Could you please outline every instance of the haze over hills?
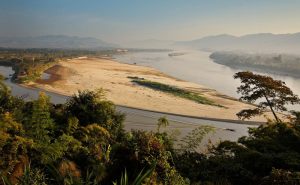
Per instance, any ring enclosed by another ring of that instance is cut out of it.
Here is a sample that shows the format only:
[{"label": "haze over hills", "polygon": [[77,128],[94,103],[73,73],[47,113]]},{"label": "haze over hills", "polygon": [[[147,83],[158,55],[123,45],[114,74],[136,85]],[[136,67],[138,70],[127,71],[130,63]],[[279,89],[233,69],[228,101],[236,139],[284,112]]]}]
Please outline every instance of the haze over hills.
[{"label": "haze over hills", "polygon": [[203,38],[189,41],[185,41],[175,42],[174,44],[178,46],[186,47],[196,49],[200,49],[212,51],[236,51],[234,50],[242,51],[265,52],[295,53],[300,53],[300,33],[288,34],[283,34],[261,33],[256,34],[251,34],[238,37],[226,34],[204,37]]},{"label": "haze over hills", "polygon": [[0,47],[11,48],[51,48],[72,49],[90,49],[111,48],[118,47],[118,45],[106,42],[96,38],[88,37],[67,36],[65,35],[45,35],[47,36],[31,37],[27,37],[5,38],[0,38]]},{"label": "haze over hills", "polygon": [[[300,31],[299,33],[289,34],[279,34],[265,33],[251,34],[238,37],[236,36],[226,34],[204,37],[199,39],[187,41],[176,41],[168,40],[150,39],[138,41],[134,41],[121,45],[128,48],[158,49],[178,49],[180,48],[197,49],[212,51],[246,51],[268,53],[283,53],[300,54]],[[0,47],[13,48],[47,48],[78,49],[90,49],[113,48],[120,47],[119,45],[111,43],[92,37],[82,37],[62,35],[45,35],[47,36],[29,37],[15,37],[17,38],[0,37]]]},{"label": "haze over hills", "polygon": [[175,41],[169,40],[150,39],[145,39],[147,40],[142,40],[129,42],[125,44],[123,44],[127,47],[136,48],[140,48],[147,49],[152,48],[167,49],[175,47],[174,42],[175,44]]}]

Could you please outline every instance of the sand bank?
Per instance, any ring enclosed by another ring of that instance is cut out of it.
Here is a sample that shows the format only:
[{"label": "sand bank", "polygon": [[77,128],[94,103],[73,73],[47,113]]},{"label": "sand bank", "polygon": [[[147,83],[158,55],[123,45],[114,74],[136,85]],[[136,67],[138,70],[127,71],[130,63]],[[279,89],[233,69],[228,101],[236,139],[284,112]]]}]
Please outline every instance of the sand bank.
[{"label": "sand bank", "polygon": [[[113,101],[115,104],[150,110],[195,116],[214,118],[230,119],[237,120],[236,113],[243,109],[252,107],[251,105],[240,102],[234,99],[221,94],[213,90],[197,84],[176,79],[160,72],[152,68],[134,65],[120,63],[108,59],[90,58],[78,58],[60,62],[44,72],[51,74],[51,79],[39,80],[29,85],[50,91],[66,95],[71,95],[81,90],[93,90],[101,88],[105,90],[107,99]],[[131,82],[128,76],[143,78],[161,83],[175,86],[195,92],[199,92],[203,96],[227,108],[201,104],[169,94],[138,85]],[[264,121],[266,120],[263,116],[252,119],[254,121]]]}]

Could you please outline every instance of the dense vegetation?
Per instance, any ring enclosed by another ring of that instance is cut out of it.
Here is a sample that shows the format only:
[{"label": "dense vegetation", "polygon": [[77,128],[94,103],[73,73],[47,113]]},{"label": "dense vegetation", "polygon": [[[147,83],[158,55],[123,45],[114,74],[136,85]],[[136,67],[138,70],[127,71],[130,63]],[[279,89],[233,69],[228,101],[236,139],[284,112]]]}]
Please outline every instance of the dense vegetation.
[{"label": "dense vegetation", "polygon": [[157,90],[164,92],[183,98],[191,100],[197,103],[211,105],[222,107],[221,105],[216,104],[212,101],[202,96],[198,93],[196,93],[183,89],[181,89],[177,87],[157,82],[150,81],[143,78],[135,77],[127,77],[132,79],[132,82],[136,83],[136,84],[144,86],[152,89]]},{"label": "dense vegetation", "polygon": [[3,180],[9,181],[13,183],[27,181],[25,184],[110,184],[120,178],[125,169],[130,179],[139,174],[142,169],[148,169],[155,163],[155,169],[148,181],[155,184],[173,184],[177,183],[184,184],[184,180],[176,170],[171,158],[172,146],[172,142],[165,133],[159,133],[139,131],[134,131],[127,133],[123,130],[123,125],[124,115],[115,111],[115,106],[110,102],[105,100],[101,92],[95,92],[85,91],[73,96],[65,105],[54,105],[49,102],[49,98],[45,94],[41,93],[39,99],[31,102],[25,102],[18,98],[11,96],[8,89],[2,84],[0,99],[1,104],[0,111],[0,145],[1,149],[0,162],[0,169]]},{"label": "dense vegetation", "polygon": [[295,55],[281,54],[264,54],[254,53],[232,52],[215,52],[210,55],[210,57],[214,62],[234,68],[239,69],[250,70],[254,70],[260,72],[264,72],[282,75],[294,76],[295,77],[300,77],[299,73],[300,69],[300,56]]},{"label": "dense vegetation", "polygon": [[67,185],[84,184],[88,185],[97,184],[146,184],[210,184],[235,185],[246,184],[276,184],[300,184],[300,114],[295,111],[288,122],[281,122],[271,121],[267,124],[249,130],[249,136],[244,136],[236,142],[224,141],[215,146],[211,146],[208,153],[198,153],[197,147],[204,135],[210,131],[211,127],[199,127],[186,137],[175,147],[175,140],[166,132],[161,132],[160,127],[169,125],[165,117],[158,120],[158,128],[156,132],[152,131],[148,132],[136,130],[125,132],[123,128],[124,115],[116,111],[114,105],[105,99],[101,91],[94,92],[86,91],[80,92],[69,99],[66,104],[51,104],[49,98],[42,92],[37,100],[26,102],[19,98],[11,96],[9,90],[2,82],[0,84],[0,171],[3,184],[20,184],[24,185],[31,184],[63,184]]}]

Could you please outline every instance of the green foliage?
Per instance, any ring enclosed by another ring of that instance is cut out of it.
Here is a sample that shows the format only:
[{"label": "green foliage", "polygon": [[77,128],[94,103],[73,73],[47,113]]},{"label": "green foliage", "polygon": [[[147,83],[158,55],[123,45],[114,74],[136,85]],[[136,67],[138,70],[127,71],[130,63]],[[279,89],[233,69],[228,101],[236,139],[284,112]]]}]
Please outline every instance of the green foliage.
[{"label": "green foliage", "polygon": [[3,114],[7,112],[10,112],[16,115],[15,116],[20,113],[20,108],[24,107],[23,106],[23,101],[19,98],[11,96],[11,93],[9,88],[4,84],[3,80],[3,76],[0,75],[0,110],[0,114]]},{"label": "green foliage", "polygon": [[[257,128],[251,128],[249,131],[249,136],[240,138],[238,142],[224,141],[217,146],[213,147],[208,155],[199,154],[199,153],[191,151],[176,156],[175,161],[176,166],[179,171],[184,177],[188,177],[192,182],[196,183],[201,179],[202,182],[210,182],[217,183],[215,179],[222,179],[231,183],[232,184],[259,184],[265,181],[265,177],[272,178],[282,178],[280,173],[277,177],[272,177],[272,168],[281,169],[289,171],[294,174],[298,174],[300,170],[300,151],[298,146],[300,145],[300,129],[299,125],[278,122],[280,123],[270,123],[266,125],[262,125]],[[289,182],[287,181],[282,181],[282,184]]]},{"label": "green foliage", "polygon": [[216,104],[212,101],[202,96],[198,93],[191,92],[187,90],[178,88],[178,87],[168,85],[157,82],[155,82],[143,79],[144,78],[132,78],[132,82],[133,82],[138,84],[152,89],[157,90],[174,95],[175,96],[176,96],[190,100],[200,104],[204,104],[216,106],[223,107],[223,106]]},{"label": "green foliage", "polygon": [[[271,110],[277,122],[281,121],[280,120],[274,111],[287,111],[286,104],[299,104],[300,100],[297,95],[292,92],[290,88],[287,87],[283,81],[279,80],[275,80],[268,76],[260,75],[247,71],[244,72],[239,72],[234,75],[234,79],[240,79],[242,84],[238,87],[237,92],[242,94],[240,99],[247,102],[252,103],[258,100],[261,101],[258,105],[255,109],[247,109],[241,111],[237,114],[239,118],[245,119],[249,119],[255,115],[259,115],[267,111],[267,107]],[[259,100],[261,99],[265,99],[265,101]]]},{"label": "green foliage", "polygon": [[[114,164],[117,164],[121,166],[126,166],[126,170],[133,172],[145,168],[149,168],[155,161],[157,164],[154,171],[152,177],[151,175],[150,182],[153,184],[157,183],[168,184],[185,184],[184,180],[177,171],[174,167],[174,165],[172,162],[172,155],[170,150],[168,150],[168,141],[164,141],[165,137],[161,137],[162,133],[157,133],[141,131],[132,131],[127,137],[127,138],[117,149],[112,152],[112,157],[114,160]],[[116,174],[120,174],[118,167],[114,167],[115,171],[110,173]]]},{"label": "green foliage", "polygon": [[131,183],[129,180],[128,175],[126,169],[125,170],[124,174],[122,174],[121,179],[120,178],[119,183],[115,182],[112,184],[117,185],[142,185],[143,182],[146,181],[146,180],[153,172],[155,168],[156,163],[153,163],[153,165],[148,170],[144,172],[144,170],[141,170],[141,171],[135,178]]},{"label": "green foliage", "polygon": [[23,126],[19,123],[15,121],[10,113],[5,113],[4,115],[0,115],[0,169],[1,175],[6,175],[11,174],[11,178],[16,178],[18,169],[22,170],[23,166],[28,163],[28,155],[27,157],[28,150],[33,146],[33,141],[25,136]]},{"label": "green foliage", "polygon": [[66,109],[72,116],[77,118],[79,125],[84,126],[91,124],[96,123],[108,130],[114,136],[120,135],[123,131],[122,123],[124,119],[124,115],[120,113],[116,112],[116,109],[113,103],[104,99],[104,95],[101,89],[95,92],[89,91],[84,91],[80,92],[69,99],[67,103]]},{"label": "green foliage", "polygon": [[[141,171],[144,167],[153,171],[153,176],[148,177],[149,171],[139,173],[133,183],[140,184],[147,176],[147,181],[156,183],[173,184],[184,184],[186,183],[174,167],[172,160],[173,144],[166,133],[158,133],[135,131],[128,133],[126,138],[122,123],[124,116],[116,112],[115,107],[111,102],[105,100],[101,91],[97,92],[85,91],[73,96],[65,105],[52,105],[48,97],[42,92],[37,100],[30,102],[26,102],[21,110],[22,112],[21,122],[19,123],[13,119],[13,114],[9,113],[3,114],[0,120],[1,132],[0,140],[1,142],[1,162],[0,166],[3,171],[3,175],[14,184],[19,183],[28,184],[28,182],[32,183],[44,178],[47,184],[105,184],[110,183],[116,180],[116,175],[121,175],[122,170],[125,168],[130,170],[129,178],[133,176],[137,170]],[[36,178],[41,177],[38,180],[31,176],[32,172],[25,168],[29,164],[29,160],[34,165],[34,169],[40,170],[36,174]],[[167,126],[166,118],[160,120],[161,125]],[[157,166],[152,170],[151,165],[154,161],[158,161]],[[128,153],[124,153],[124,148]]]},{"label": "green foliage", "polygon": [[41,170],[37,168],[31,168],[31,166],[29,165],[27,166],[26,166],[24,170],[24,174],[19,178],[18,179],[18,184],[21,185],[47,185],[46,182],[47,180],[45,176]]},{"label": "green foliage", "polygon": [[158,119],[157,128],[157,132],[159,133],[160,132],[160,128],[163,127],[165,128],[166,127],[170,124],[169,123],[168,119],[164,116],[165,117],[162,117]]},{"label": "green foliage", "polygon": [[44,93],[40,93],[39,98],[33,102],[33,105],[31,114],[25,125],[26,129],[28,132],[27,134],[33,138],[39,141],[44,142],[48,142],[48,144],[51,140],[51,136],[49,136],[53,133],[54,127],[54,123],[50,116],[49,107],[50,106],[49,97]]},{"label": "green foliage", "polygon": [[49,109],[50,105],[49,98],[44,93],[40,93],[38,100],[33,101],[32,110],[27,117],[24,124],[26,131],[26,135],[33,140],[33,153],[39,153],[39,155],[34,155],[36,156],[32,158],[37,162],[38,161],[44,164],[47,164],[52,162],[63,156],[65,149],[61,144],[58,139],[52,138],[54,133],[55,127],[55,122],[51,119]]}]

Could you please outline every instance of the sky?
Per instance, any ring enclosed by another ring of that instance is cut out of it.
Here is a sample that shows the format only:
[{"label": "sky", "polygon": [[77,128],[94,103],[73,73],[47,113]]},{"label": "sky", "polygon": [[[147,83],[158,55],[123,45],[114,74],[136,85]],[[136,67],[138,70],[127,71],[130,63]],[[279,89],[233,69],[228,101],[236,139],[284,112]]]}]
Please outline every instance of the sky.
[{"label": "sky", "polygon": [[291,33],[300,32],[300,0],[146,0],[47,0],[0,0],[0,37],[20,37],[50,35],[64,35],[88,37],[95,37],[109,42],[120,43],[150,39],[169,40],[191,40],[210,35],[224,34],[241,35],[255,33]]}]

